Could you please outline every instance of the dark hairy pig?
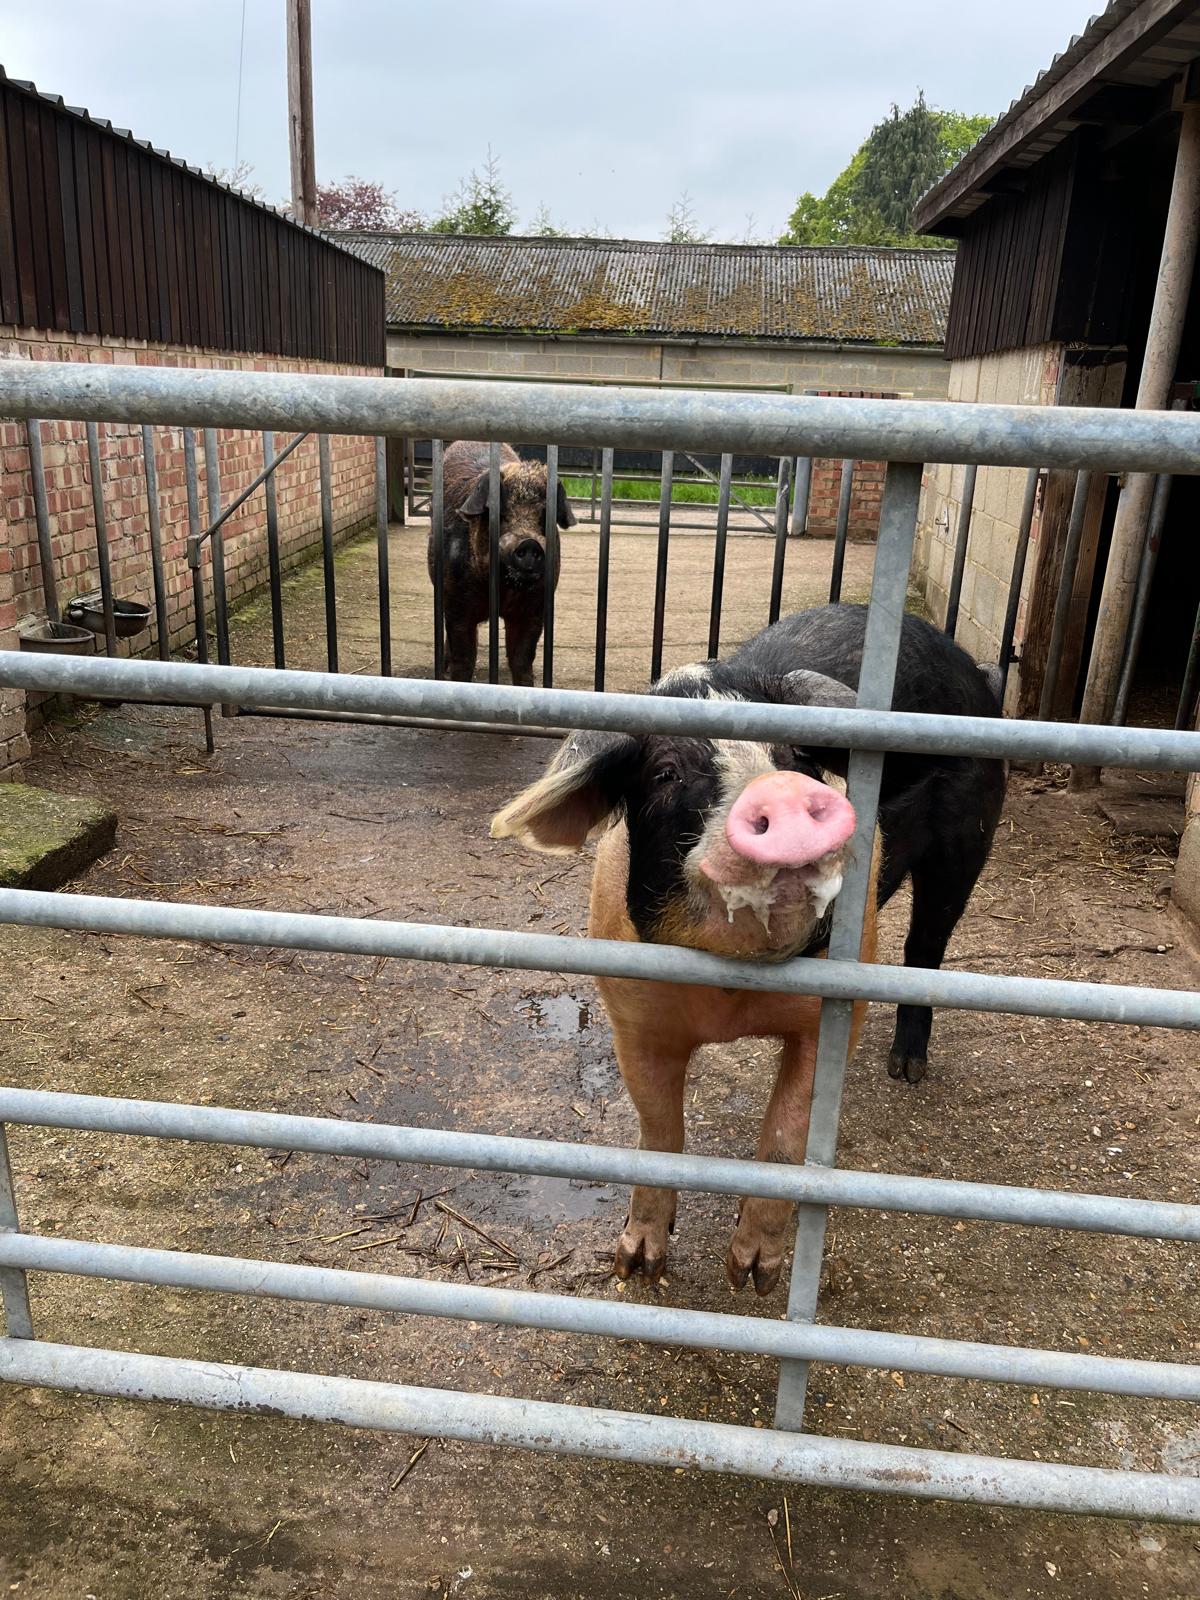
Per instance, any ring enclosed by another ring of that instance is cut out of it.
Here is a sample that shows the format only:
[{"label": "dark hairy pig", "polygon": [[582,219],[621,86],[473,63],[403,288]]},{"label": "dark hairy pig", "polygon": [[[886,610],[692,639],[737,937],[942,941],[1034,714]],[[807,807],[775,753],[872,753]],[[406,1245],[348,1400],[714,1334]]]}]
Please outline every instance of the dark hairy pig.
[{"label": "dark hairy pig", "polygon": [[[475,671],[479,629],[489,618],[490,527],[489,522],[489,445],[482,441],[455,441],[445,449],[443,480],[444,572],[442,593],[447,676],[469,682]],[[500,445],[499,615],[503,625],[507,658],[513,684],[530,686],[533,682],[533,663],[543,626],[547,572],[546,535],[547,469],[542,463],[522,460],[509,445]],[[557,488],[556,523],[561,529],[576,523],[560,481]],[[430,581],[436,581],[432,537],[428,557]],[[550,578],[557,588],[560,562]]]},{"label": "dark hairy pig", "polygon": [[[569,735],[543,777],[496,815],[491,832],[548,852],[575,851],[598,832],[588,932],[598,938],[679,944],[723,955],[781,960],[827,954],[832,909],[856,820],[845,790],[848,751],[733,740],[580,732]],[[641,1148],[677,1151],[684,1147],[684,1078],[697,1048],[747,1037],[779,1038],[778,1070],[757,1146],[760,1160],[801,1162],[806,1150],[820,1011],[816,997],[635,980],[597,980],[610,1019],[619,1067],[639,1116]],[[988,856],[1006,785],[1002,761],[890,753],[885,759],[861,960],[875,957],[876,911],[910,878],[913,903],[904,964],[936,969]],[[727,660],[674,669],[654,686],[659,695],[804,705],[853,706],[865,638],[866,608],[841,604],[796,614],[761,632]],[[999,716],[992,679],[942,633],[914,616],[904,617],[893,709],[946,715]],[[752,1279],[762,1295],[776,1287],[790,1238],[793,1207],[784,1201],[745,1197],[725,1263],[735,1288]],[[662,1274],[676,1210],[675,1192],[638,1186],[616,1251],[617,1276]],[[925,1073],[931,1022],[929,1007],[901,1005],[889,1058],[890,1076],[916,1082]],[[853,1006],[852,1049],[862,1027],[866,1005]]]}]

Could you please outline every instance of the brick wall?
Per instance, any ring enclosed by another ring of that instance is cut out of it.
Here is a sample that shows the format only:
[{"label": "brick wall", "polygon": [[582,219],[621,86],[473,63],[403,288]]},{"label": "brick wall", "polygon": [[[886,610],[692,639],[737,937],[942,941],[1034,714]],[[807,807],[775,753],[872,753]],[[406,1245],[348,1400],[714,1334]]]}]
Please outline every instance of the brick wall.
[{"label": "brick wall", "polygon": [[[0,648],[16,648],[21,622],[45,614],[25,422],[2,421],[0,433]],[[59,604],[98,588],[91,482],[84,426],[73,422],[42,423],[43,451]],[[100,453],[115,596],[154,603],[141,428],[125,424],[100,424]],[[255,371],[360,372],[367,370],[285,358],[222,354],[83,335],[66,335],[0,327],[0,359],[41,359]],[[167,596],[166,634],[173,650],[192,641],[191,584],[185,551],[188,530],[182,430],[160,426],[153,431],[163,558]],[[287,564],[300,562],[320,540],[318,456],[316,438],[307,441],[277,470],[280,546]],[[331,440],[334,526],[339,539],[372,522],[375,515],[374,440],[340,436]],[[227,582],[231,602],[244,598],[265,584],[267,573],[264,501],[259,492],[224,527]],[[261,434],[222,429],[218,436],[218,467],[223,506],[250,484],[263,465]],[[28,751],[29,709],[22,694],[0,689],[0,777],[15,777]],[[156,648],[160,618],[151,629],[121,648],[140,651]],[[202,519],[207,517],[207,496],[201,435],[196,438]],[[211,600],[211,576],[206,567],[206,588]],[[289,436],[276,435],[277,450]]]}]

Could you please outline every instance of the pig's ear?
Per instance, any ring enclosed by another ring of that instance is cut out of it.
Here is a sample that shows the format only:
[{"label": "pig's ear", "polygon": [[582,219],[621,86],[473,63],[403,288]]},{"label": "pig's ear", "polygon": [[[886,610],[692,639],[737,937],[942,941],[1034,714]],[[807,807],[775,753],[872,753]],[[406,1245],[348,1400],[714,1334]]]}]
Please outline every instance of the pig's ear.
[{"label": "pig's ear", "polygon": [[854,708],[857,702],[856,691],[825,674],[807,669],[800,669],[787,674],[781,680],[781,700],[792,704],[844,708]]},{"label": "pig's ear", "polygon": [[519,795],[494,817],[490,828],[492,838],[515,838],[530,848],[554,855],[579,851],[592,833],[620,808],[637,742],[627,735],[592,732],[579,732],[569,735],[542,778]]},{"label": "pig's ear", "polygon": [[563,484],[560,479],[557,485],[557,523],[560,528],[565,529],[576,525],[577,520],[570,506]]},{"label": "pig's ear", "polygon": [[458,508],[458,514],[464,518],[476,518],[487,514],[489,497],[489,473],[483,472],[477,479],[467,498]]}]

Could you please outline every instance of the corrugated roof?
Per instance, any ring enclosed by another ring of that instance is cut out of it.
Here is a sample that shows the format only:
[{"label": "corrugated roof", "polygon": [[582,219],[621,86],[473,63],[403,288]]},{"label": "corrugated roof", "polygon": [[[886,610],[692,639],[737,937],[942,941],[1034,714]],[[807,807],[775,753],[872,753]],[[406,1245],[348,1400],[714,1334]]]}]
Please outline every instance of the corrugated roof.
[{"label": "corrugated roof", "polygon": [[257,208],[324,243],[339,249],[346,248],[335,234],[300,223],[287,212],[243,191],[223,182],[202,168],[194,166],[146,140],[136,138],[130,130],[117,127],[108,120],[94,116],[85,108],[68,105],[62,96],[40,90],[32,81],[11,77],[0,64],[0,81],[116,138],[136,146],[206,182],[231,194],[244,203]]},{"label": "corrugated roof", "polygon": [[385,272],[388,325],[395,328],[478,330],[846,342],[928,346],[943,342],[953,273],[953,252],[940,250],[867,248],[806,248],[550,238],[344,233],[337,238]]},{"label": "corrugated roof", "polygon": [[1176,77],[1200,54],[1200,0],[1111,0],[1104,11],[1089,18],[1087,24],[1016,99],[946,177],[938,182],[914,209],[914,224],[920,230],[935,233],[948,222],[960,221],[988,200],[984,187],[1000,167],[1030,167],[1079,126],[1078,114],[1091,96],[1103,88],[1152,90]]}]

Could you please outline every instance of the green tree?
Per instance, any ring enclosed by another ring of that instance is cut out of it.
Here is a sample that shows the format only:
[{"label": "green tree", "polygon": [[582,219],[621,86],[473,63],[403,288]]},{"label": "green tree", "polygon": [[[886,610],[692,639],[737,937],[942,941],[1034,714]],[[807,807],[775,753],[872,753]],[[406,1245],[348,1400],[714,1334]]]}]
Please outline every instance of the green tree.
[{"label": "green tree", "polygon": [[501,179],[499,163],[489,146],[482,174],[473,170],[460,184],[456,194],[444,199],[442,213],[431,223],[429,232],[500,236],[511,234],[516,218],[516,212],[511,193],[504,186]]},{"label": "green tree", "polygon": [[542,203],[527,226],[525,233],[531,237],[562,238],[571,236],[569,229],[558,226],[554,221],[547,205]]},{"label": "green tree", "polygon": [[992,118],[929,108],[922,92],[905,113],[894,104],[887,118],[878,124],[822,197],[805,192],[799,198],[779,243],[801,245],[901,245],[911,247],[937,247],[953,242],[914,234],[910,224],[912,209],[924,193],[956,164],[991,124]]},{"label": "green tree", "polygon": [[690,195],[685,190],[669,210],[664,235],[665,241],[676,243],[708,243],[711,236],[710,231],[701,229]]}]

